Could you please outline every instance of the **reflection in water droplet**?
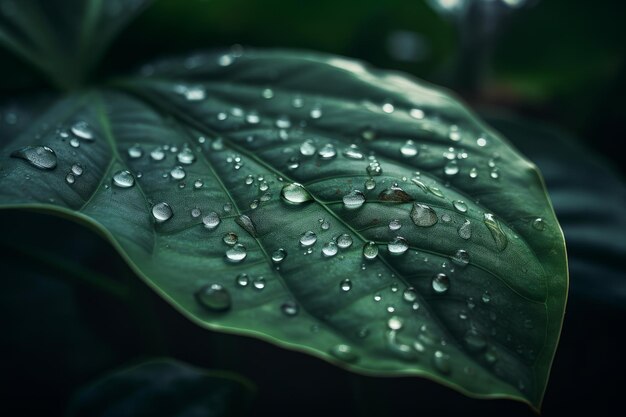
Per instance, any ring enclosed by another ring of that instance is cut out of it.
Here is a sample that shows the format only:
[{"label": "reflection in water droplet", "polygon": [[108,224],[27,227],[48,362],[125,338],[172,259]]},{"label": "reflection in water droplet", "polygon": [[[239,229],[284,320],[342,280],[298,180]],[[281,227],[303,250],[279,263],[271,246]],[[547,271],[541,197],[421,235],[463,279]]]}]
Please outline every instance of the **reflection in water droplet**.
[{"label": "reflection in water droplet", "polygon": [[65,181],[69,184],[74,184],[75,182],[75,177],[72,173],[68,173],[65,178]]},{"label": "reflection in water droplet", "polygon": [[312,231],[307,231],[303,233],[302,233],[300,237],[299,241],[302,247],[307,247],[311,246],[316,243],[317,238],[316,234]]},{"label": "reflection in water droplet", "polygon": [[191,149],[186,146],[177,154],[177,159],[179,163],[186,165],[192,164],[195,160],[195,156]]},{"label": "reflection in water droplet", "polygon": [[399,230],[401,227],[402,226],[400,221],[398,219],[394,219],[389,222],[388,228],[393,231]]},{"label": "reflection in water droplet", "polygon": [[336,255],[338,251],[338,249],[337,244],[333,241],[331,241],[327,243],[322,247],[322,254],[326,257],[332,257]]},{"label": "reflection in water droplet", "polygon": [[161,161],[165,158],[165,154],[164,150],[160,147],[156,147],[158,148],[153,149],[150,154],[151,159],[155,161]]},{"label": "reflection in water droplet", "polygon": [[409,245],[406,239],[402,237],[398,236],[388,243],[387,248],[390,254],[395,255],[400,255],[405,253],[409,249]]},{"label": "reflection in water droplet", "polygon": [[348,248],[353,244],[353,240],[351,236],[348,234],[344,233],[337,237],[336,243],[339,248],[344,249]]},{"label": "reflection in water droplet", "polygon": [[413,222],[416,226],[423,227],[429,227],[435,225],[438,221],[437,214],[431,207],[424,204],[414,203],[412,209],[410,213],[410,217]]},{"label": "reflection in water droplet", "polygon": [[403,295],[403,299],[408,302],[414,302],[417,298],[417,293],[413,287],[409,287],[404,290]]},{"label": "reflection in water droplet", "polygon": [[460,237],[463,239],[467,240],[471,238],[471,225],[470,221],[466,219],[462,225],[460,225],[457,231]]},{"label": "reflection in water droplet", "polygon": [[343,203],[345,208],[350,209],[355,209],[361,207],[365,201],[365,197],[363,193],[358,190],[352,190],[347,194],[343,196]]},{"label": "reflection in water droplet", "polygon": [[304,156],[311,156],[315,154],[317,150],[312,140],[305,140],[300,146],[300,153]]},{"label": "reflection in water droplet", "polygon": [[458,200],[457,200],[453,202],[453,205],[456,210],[461,213],[466,213],[468,209],[467,205],[464,201]]},{"label": "reflection in water droplet", "polygon": [[57,166],[57,157],[54,151],[50,148],[46,146],[27,146],[11,153],[11,157],[25,160],[35,167],[40,169],[51,170]]},{"label": "reflection in water droplet", "polygon": [[291,204],[300,204],[314,200],[310,194],[301,184],[296,183],[292,183],[286,185],[282,187],[281,192],[281,196],[284,201]]},{"label": "reflection in water droplet", "polygon": [[506,247],[508,243],[508,238],[495,218],[493,214],[489,213],[484,213],[484,222],[490,232],[498,250],[503,251]]},{"label": "reflection in water droplet", "polygon": [[400,150],[402,155],[405,157],[413,157],[417,155],[419,150],[416,144],[411,140],[407,140],[407,142],[402,146]]},{"label": "reflection in water droplet", "polygon": [[195,294],[197,301],[205,308],[214,312],[222,312],[231,308],[231,298],[229,293],[221,284],[210,284],[200,288]]},{"label": "reflection in water droplet", "polygon": [[326,145],[319,149],[318,154],[320,158],[326,160],[331,159],[335,157],[337,153],[335,148],[334,145],[330,144],[326,144]]},{"label": "reflection in water droplet", "polygon": [[185,178],[186,177],[186,173],[184,169],[180,166],[176,166],[170,171],[170,175],[173,179],[177,180],[181,180]]},{"label": "reflection in water droplet", "polygon": [[238,275],[237,274],[236,281],[235,279],[237,285],[240,287],[247,287],[249,283],[249,277],[246,273],[242,273]]},{"label": "reflection in water droplet", "polygon": [[346,292],[350,291],[352,287],[352,283],[350,279],[348,277],[340,282],[340,289],[345,292]]},{"label": "reflection in water droplet", "polygon": [[339,344],[334,346],[330,350],[330,354],[336,358],[340,360],[348,363],[352,363],[358,360],[358,356],[349,345],[343,344]]},{"label": "reflection in water droplet", "polygon": [[161,223],[167,221],[173,216],[173,212],[170,206],[165,202],[161,202],[156,204],[152,207],[152,214],[157,223]]},{"label": "reflection in water droplet", "polygon": [[115,186],[119,188],[130,188],[135,184],[135,180],[133,175],[129,171],[125,170],[120,170],[113,175],[112,181]]},{"label": "reflection in water droplet", "polygon": [[222,238],[224,243],[230,246],[231,246],[237,243],[238,239],[238,235],[233,232],[227,232]]},{"label": "reflection in water droplet", "polygon": [[258,290],[260,291],[264,289],[266,285],[266,281],[264,277],[260,276],[253,279],[253,287]]},{"label": "reflection in water droplet", "polygon": [[71,128],[71,132],[77,137],[84,140],[91,141],[95,139],[95,135],[92,129],[87,122],[83,121],[77,121]]},{"label": "reflection in water droplet", "polygon": [[541,231],[545,230],[545,221],[541,218],[537,218],[533,220],[532,224],[533,228],[539,231]]},{"label": "reflection in water droplet", "polygon": [[391,187],[380,192],[378,199],[382,201],[389,202],[395,202],[400,203],[409,202],[415,199],[412,197],[401,188],[395,185]]},{"label": "reflection in water droplet", "polygon": [[221,220],[217,212],[211,212],[204,216],[202,220],[204,225],[206,229],[212,230],[216,228],[220,223]]},{"label": "reflection in water droplet", "polygon": [[299,306],[293,301],[290,300],[285,302],[281,305],[281,311],[287,316],[292,317],[298,314],[299,310]]},{"label": "reflection in water droplet", "polygon": [[433,290],[437,293],[442,294],[448,291],[450,284],[448,276],[442,273],[438,273],[432,280],[432,286]]},{"label": "reflection in water droplet", "polygon": [[458,174],[459,170],[458,163],[455,161],[449,161],[444,167],[444,173],[448,176],[453,176],[457,174]]},{"label": "reflection in water droplet", "polygon": [[226,257],[229,261],[237,263],[243,261],[247,255],[247,251],[245,246],[241,244],[237,243],[226,251]]},{"label": "reflection in water droplet", "polygon": [[273,252],[271,258],[273,262],[277,264],[282,262],[286,257],[287,255],[287,251],[283,248],[279,248]]},{"label": "reflection in water droplet", "polygon": [[378,255],[379,249],[375,242],[369,241],[371,242],[366,242],[363,247],[363,256],[367,259],[373,259],[377,257]]},{"label": "reflection in water droplet", "polygon": [[141,146],[137,144],[134,145],[128,148],[128,156],[132,159],[137,159],[143,156],[143,150]]},{"label": "reflection in water droplet", "polygon": [[466,266],[470,261],[470,256],[469,254],[466,250],[460,249],[455,252],[455,253],[451,258],[453,262],[457,265],[462,266]]}]

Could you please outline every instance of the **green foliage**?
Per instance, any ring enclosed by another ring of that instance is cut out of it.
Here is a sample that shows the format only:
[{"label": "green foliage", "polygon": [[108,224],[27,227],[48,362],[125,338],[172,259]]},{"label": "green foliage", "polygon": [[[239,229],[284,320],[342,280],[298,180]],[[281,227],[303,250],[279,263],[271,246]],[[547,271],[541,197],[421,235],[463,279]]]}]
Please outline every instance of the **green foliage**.
[{"label": "green foliage", "polygon": [[[291,51],[234,50],[219,54],[199,54],[145,65],[139,75],[117,79],[103,87],[70,93],[42,110],[24,111],[25,127],[0,146],[0,207],[44,210],[79,220],[104,234],[143,280],[188,318],[209,329],[250,335],[325,359],[356,372],[387,376],[422,375],[474,396],[515,398],[539,407],[561,328],[567,288],[567,270],[563,238],[536,168],[449,94],[398,73],[373,70],[361,63],[335,56]],[[75,68],[76,73],[87,74],[88,59]]]}]

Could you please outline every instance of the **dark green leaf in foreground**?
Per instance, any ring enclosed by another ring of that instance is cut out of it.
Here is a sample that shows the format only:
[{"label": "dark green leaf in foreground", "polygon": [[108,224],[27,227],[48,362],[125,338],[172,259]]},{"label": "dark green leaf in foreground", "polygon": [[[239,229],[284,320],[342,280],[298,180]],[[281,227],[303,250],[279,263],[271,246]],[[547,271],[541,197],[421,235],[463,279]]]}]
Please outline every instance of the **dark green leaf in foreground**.
[{"label": "dark green leaf in foreground", "polygon": [[233,374],[197,369],[173,360],[161,359],[142,363],[136,366],[115,372],[78,391],[69,405],[68,416],[83,416],[149,417],[154,416],[185,417],[189,416],[220,417],[246,415],[253,389],[249,382]]},{"label": "dark green leaf in foreground", "polygon": [[88,223],[106,235],[140,276],[183,314],[206,328],[251,335],[326,359],[354,371],[377,375],[425,376],[473,396],[517,398],[539,407],[561,328],[567,288],[567,272],[563,238],[536,168],[449,95],[396,73],[373,71],[357,62],[333,56],[288,52],[234,51],[223,55],[198,55],[144,67],[141,77],[118,81],[114,88],[73,95],[51,107],[30,129],[1,147],[0,205],[55,211]]}]

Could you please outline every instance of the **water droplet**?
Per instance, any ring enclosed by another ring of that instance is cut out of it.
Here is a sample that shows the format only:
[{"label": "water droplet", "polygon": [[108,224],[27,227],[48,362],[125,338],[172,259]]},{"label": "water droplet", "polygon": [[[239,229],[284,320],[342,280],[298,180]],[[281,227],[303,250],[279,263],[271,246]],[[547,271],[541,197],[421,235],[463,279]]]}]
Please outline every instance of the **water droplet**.
[{"label": "water droplet", "polygon": [[301,184],[296,183],[292,183],[286,185],[282,187],[281,192],[281,196],[284,201],[291,204],[300,204],[314,200],[310,194]]},{"label": "water droplet", "polygon": [[253,222],[249,216],[245,215],[241,215],[235,218],[235,222],[240,226],[253,237],[256,237],[257,235],[256,225]]},{"label": "water droplet", "polygon": [[279,248],[272,253],[271,258],[274,263],[278,264],[282,262],[286,257],[287,255],[287,251],[283,248]]},{"label": "water droplet", "polygon": [[274,97],[274,93],[272,89],[270,88],[266,88],[262,90],[262,97],[266,99],[271,99]]},{"label": "water droplet", "polygon": [[351,363],[358,360],[358,356],[349,345],[343,344],[339,344],[334,346],[330,349],[330,354],[336,358],[347,363]]},{"label": "water droplet", "polygon": [[280,128],[281,129],[288,129],[291,127],[291,123],[290,119],[286,116],[282,116],[278,118],[277,118],[275,122],[276,127]]},{"label": "water droplet", "polygon": [[444,213],[441,217],[442,221],[446,223],[448,223],[452,220],[451,216],[447,213]]},{"label": "water droplet", "polygon": [[369,141],[374,140],[376,137],[376,133],[373,129],[369,128],[365,129],[361,132],[361,134],[362,138]]},{"label": "water droplet", "polygon": [[351,236],[348,234],[345,234],[345,233],[338,236],[336,241],[339,248],[344,249],[348,248],[353,244],[353,240]]},{"label": "water droplet", "polygon": [[490,173],[490,177],[493,179],[498,179],[500,176],[498,168],[493,168],[491,172]]},{"label": "water droplet", "polygon": [[180,166],[176,166],[170,171],[170,175],[173,179],[177,180],[181,180],[185,178],[186,177],[186,173],[184,169]]},{"label": "water droplet", "polygon": [[173,216],[173,212],[171,208],[168,203],[164,202],[156,203],[152,208],[152,214],[157,223],[161,223],[167,221]]},{"label": "water droplet", "polygon": [[382,105],[382,109],[385,113],[389,114],[393,113],[394,109],[394,105],[391,103],[387,102]]},{"label": "water droplet", "polygon": [[304,102],[303,98],[299,96],[295,96],[292,100],[292,106],[295,108],[301,108],[304,106]]},{"label": "water droplet", "polygon": [[475,329],[470,329],[465,333],[464,340],[469,350],[474,352],[478,352],[484,350],[487,346],[487,342],[482,334],[481,334]]},{"label": "water droplet", "polygon": [[463,239],[467,240],[471,238],[471,225],[470,221],[466,219],[464,223],[460,225],[457,231],[460,237]]},{"label": "water droplet", "polygon": [[450,284],[448,276],[442,273],[437,273],[434,278],[433,276],[432,282],[432,286],[433,290],[437,293],[442,294],[448,291]]},{"label": "water droplet", "polygon": [[458,126],[454,125],[451,125],[449,131],[449,138],[453,141],[460,141],[461,137]]},{"label": "water droplet", "polygon": [[436,350],[433,355],[433,364],[436,369],[443,374],[448,374],[451,372],[450,357],[446,354],[439,350]]},{"label": "water droplet", "polygon": [[333,144],[325,144],[318,152],[318,154],[320,158],[326,160],[334,158],[336,155],[336,150]]},{"label": "water droplet", "polygon": [[202,180],[201,179],[197,179],[194,183],[194,187],[195,189],[199,189],[203,187],[204,184]]},{"label": "water droplet", "polygon": [[135,179],[133,175],[127,170],[120,170],[113,175],[112,182],[116,187],[121,188],[128,188],[132,187],[135,183]]},{"label": "water droplet", "polygon": [[54,151],[50,148],[46,146],[27,146],[11,153],[11,157],[25,160],[35,167],[40,169],[51,170],[57,166],[57,157]]},{"label": "water droplet", "polygon": [[333,241],[331,241],[327,243],[322,247],[322,254],[326,257],[332,257],[336,255],[338,251],[338,249],[337,244]]},{"label": "water droplet", "polygon": [[458,174],[459,170],[458,163],[455,161],[449,161],[444,167],[444,173],[449,176],[453,176],[457,174]]},{"label": "water droplet", "polygon": [[186,165],[192,164],[195,160],[196,159],[194,154],[191,150],[191,149],[185,146],[177,155],[177,159],[179,163]]},{"label": "water droplet", "polygon": [[423,111],[420,109],[414,108],[409,111],[410,116],[416,119],[423,119],[425,115]]},{"label": "water droplet", "polygon": [[233,232],[227,232],[223,237],[223,242],[228,245],[231,246],[235,245],[236,244],[238,240],[238,235]]},{"label": "water droplet", "polygon": [[383,174],[383,171],[381,166],[378,161],[373,160],[369,163],[366,169],[366,172],[371,176],[379,176]]},{"label": "water droplet", "polygon": [[196,218],[200,216],[201,214],[201,210],[197,207],[191,210],[191,216],[194,218]]},{"label": "water droplet", "polygon": [[314,108],[310,110],[310,117],[313,119],[320,119],[322,116],[322,112],[321,108],[317,107]]},{"label": "water droplet", "polygon": [[343,156],[350,159],[360,160],[364,158],[363,154],[360,150],[357,145],[353,144],[346,148],[343,152]]},{"label": "water droplet", "polygon": [[400,229],[402,225],[398,219],[395,219],[390,221],[388,226],[390,230],[395,231]]},{"label": "water droplet", "polygon": [[226,258],[230,261],[235,263],[243,261],[247,255],[247,251],[245,246],[241,244],[237,243],[226,251]]},{"label": "water droplet", "polygon": [[398,330],[402,329],[403,325],[403,323],[401,318],[397,316],[392,316],[392,317],[388,319],[387,325],[390,330]]},{"label": "water droplet", "polygon": [[532,225],[533,228],[539,231],[541,231],[545,230],[545,221],[541,218],[537,218],[533,220]]},{"label": "water droplet", "polygon": [[311,156],[315,154],[317,150],[312,140],[305,140],[300,146],[300,153],[304,156]]},{"label": "water droplet", "polygon": [[350,291],[352,287],[352,283],[350,279],[348,277],[340,282],[340,289],[345,292],[346,292]]},{"label": "water droplet", "polygon": [[201,86],[189,86],[191,87],[186,87],[183,89],[183,93],[185,97],[188,101],[200,101],[205,99],[206,98],[206,94],[204,88]]},{"label": "water droplet", "polygon": [[365,196],[361,191],[357,190],[352,190],[347,194],[343,196],[343,203],[345,208],[350,209],[355,209],[360,207],[364,204],[365,200]]},{"label": "water droplet", "polygon": [[83,139],[89,141],[93,141],[95,137],[94,131],[93,131],[86,121],[77,121],[71,128],[71,132],[78,138]]},{"label": "water droplet", "polygon": [[470,263],[470,256],[469,254],[466,250],[460,249],[455,252],[455,253],[451,258],[452,261],[456,264],[463,267]]},{"label": "water droplet", "polygon": [[320,222],[320,228],[323,230],[328,230],[330,227],[330,223],[326,220],[325,219]]},{"label": "water droplet", "polygon": [[299,308],[298,304],[293,301],[290,300],[285,302],[281,305],[281,311],[287,316],[292,317],[298,314],[299,310]]},{"label": "water droplet", "polygon": [[143,156],[143,150],[141,146],[137,144],[134,145],[128,148],[128,156],[132,159],[137,159]]},{"label": "water droplet", "polygon": [[315,243],[317,239],[317,235],[312,231],[307,231],[303,233],[302,233],[300,237],[299,241],[302,247],[307,247],[311,246]]},{"label": "water droplet", "polygon": [[468,209],[467,204],[463,201],[459,200],[455,200],[453,203],[453,207],[459,212],[462,213],[466,213]]},{"label": "water droplet", "polygon": [[237,275],[236,280],[235,279],[237,285],[240,287],[244,287],[248,286],[250,279],[249,281],[249,276],[245,273],[240,273],[242,274]]},{"label": "water droplet", "polygon": [[156,147],[158,148],[153,149],[150,154],[151,159],[155,161],[161,161],[165,158],[165,154],[164,150],[160,147]]},{"label": "water droplet", "polygon": [[478,173],[477,168],[474,167],[470,169],[469,173],[469,177],[473,179],[477,178],[478,177]]},{"label": "water droplet", "polygon": [[375,188],[376,184],[375,180],[373,178],[369,178],[365,181],[364,185],[367,190],[371,190]]},{"label": "water droplet", "polygon": [[65,181],[69,184],[74,184],[75,182],[75,177],[72,173],[68,173],[65,178]]},{"label": "water droplet", "polygon": [[507,237],[500,225],[495,218],[493,214],[489,213],[484,213],[484,222],[490,232],[498,250],[503,251],[506,247],[508,243]]},{"label": "water droplet", "polygon": [[413,222],[416,226],[423,227],[429,227],[434,225],[438,222],[438,218],[436,212],[430,207],[424,204],[414,203],[412,209],[410,213],[410,217]]},{"label": "water droplet", "polygon": [[210,284],[202,287],[194,294],[198,302],[205,308],[214,312],[222,312],[231,308],[231,298],[229,293],[221,284]]},{"label": "water droplet", "polygon": [[387,202],[393,202],[402,203],[409,202],[415,199],[412,197],[401,188],[397,186],[393,186],[380,192],[379,197],[378,195],[379,200]]},{"label": "water droplet", "polygon": [[258,114],[254,112],[251,112],[246,115],[246,122],[250,124],[256,124],[260,123],[260,118]]},{"label": "water droplet", "polygon": [[400,255],[405,253],[409,249],[409,245],[406,239],[402,237],[398,236],[388,243],[387,248],[389,253],[393,255]]},{"label": "water droplet", "polygon": [[217,212],[211,212],[209,213],[203,217],[202,221],[206,229],[212,230],[214,229],[220,224],[221,220]]},{"label": "water droplet", "polygon": [[363,247],[363,256],[367,259],[373,259],[377,257],[378,255],[379,249],[375,242],[369,241],[371,242],[366,242]]},{"label": "water droplet", "polygon": [[419,150],[416,144],[411,140],[407,140],[405,144],[401,147],[400,151],[403,156],[408,158],[409,157],[413,157],[417,155],[419,151]]},{"label": "water droplet", "polygon": [[414,302],[417,298],[417,293],[413,287],[409,287],[404,290],[403,295],[403,299],[408,302]]},{"label": "water droplet", "polygon": [[490,295],[489,291],[486,291],[482,294],[481,298],[482,302],[486,304],[490,303],[491,299],[491,293]]},{"label": "water droplet", "polygon": [[254,288],[260,291],[264,289],[266,285],[266,281],[264,277],[260,276],[255,278],[254,277],[253,284],[252,282]]},{"label": "water droplet", "polygon": [[82,165],[77,163],[72,165],[71,170],[72,174],[76,176],[80,176],[83,174],[84,170]]},{"label": "water droplet", "polygon": [[476,141],[476,142],[479,147],[483,147],[487,145],[487,140],[485,138],[481,137],[479,137]]}]

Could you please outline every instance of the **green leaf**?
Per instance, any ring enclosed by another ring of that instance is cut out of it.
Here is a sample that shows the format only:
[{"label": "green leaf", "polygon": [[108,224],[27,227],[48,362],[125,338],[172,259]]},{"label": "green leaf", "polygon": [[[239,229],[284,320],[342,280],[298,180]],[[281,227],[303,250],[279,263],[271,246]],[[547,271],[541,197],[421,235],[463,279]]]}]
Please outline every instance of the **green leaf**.
[{"label": "green leaf", "polygon": [[141,11],[149,4],[149,0],[0,0],[0,43],[42,71],[59,87],[70,88],[81,84],[100,59],[115,36]]},{"label": "green leaf", "polygon": [[[206,328],[253,336],[319,357],[356,372],[389,376],[412,375],[427,377],[473,396],[515,398],[539,408],[558,339],[566,300],[567,274],[564,241],[538,171],[502,138],[448,94],[398,73],[375,71],[358,62],[334,56],[280,51],[236,51],[221,55],[202,55],[163,61],[143,68],[144,76],[117,81],[115,88],[72,95],[52,106],[22,134],[1,148],[0,206],[47,210],[82,221],[103,233],[144,280],[183,314]],[[401,227],[389,226],[396,219]]]},{"label": "green leaf", "polygon": [[131,416],[135,417],[160,415],[179,416],[199,415],[213,417],[246,415],[254,390],[251,383],[235,374],[225,372],[201,370],[171,359],[158,359],[145,362],[138,365],[120,370],[104,377],[77,392],[68,408],[68,416]]}]

